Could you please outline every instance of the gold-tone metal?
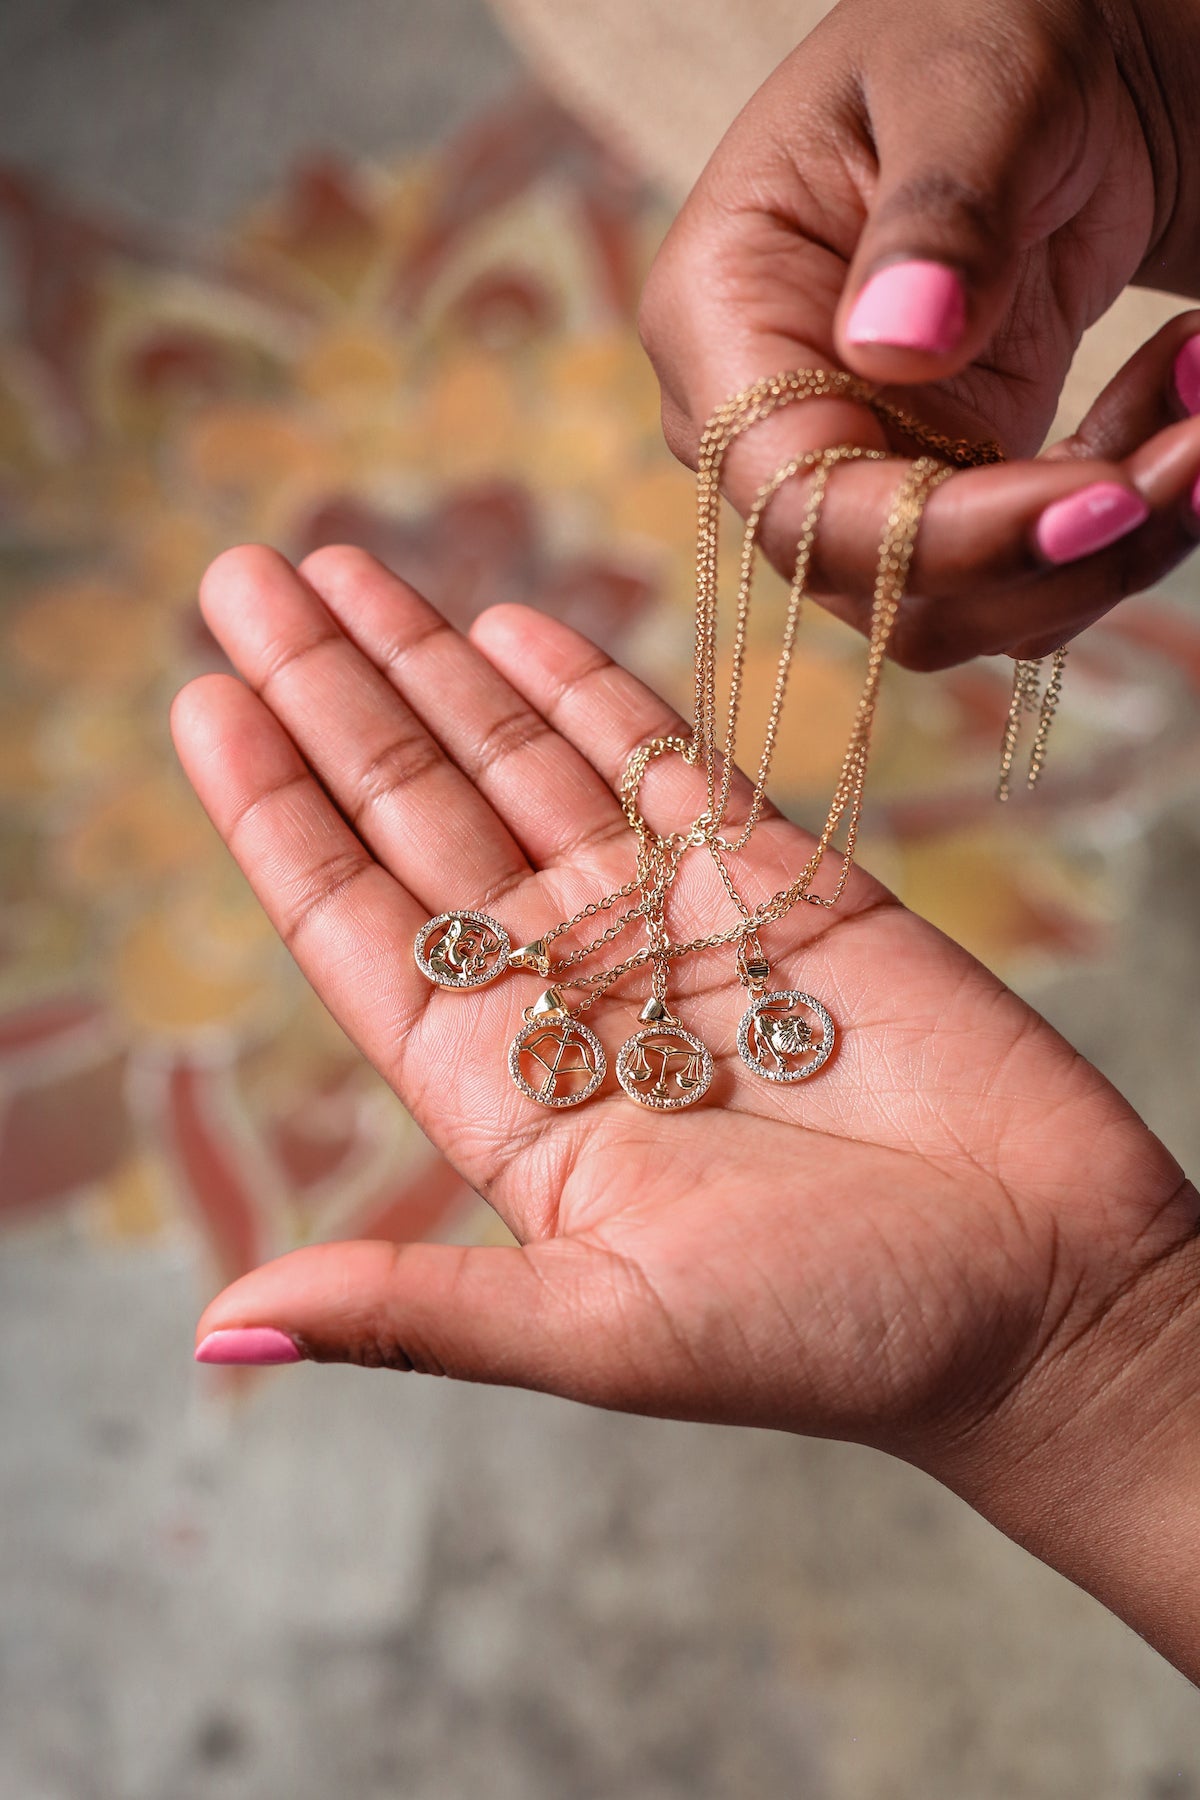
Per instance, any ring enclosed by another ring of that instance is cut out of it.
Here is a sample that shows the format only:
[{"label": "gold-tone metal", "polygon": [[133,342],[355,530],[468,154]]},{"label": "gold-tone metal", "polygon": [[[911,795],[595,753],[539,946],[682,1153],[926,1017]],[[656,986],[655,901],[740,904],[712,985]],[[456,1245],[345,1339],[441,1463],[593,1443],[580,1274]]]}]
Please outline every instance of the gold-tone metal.
[{"label": "gold-tone metal", "polygon": [[495,979],[506,967],[510,940],[507,931],[490,916],[474,910],[462,909],[437,915],[422,926],[415,941],[414,954],[418,967],[428,980],[439,986],[462,990],[480,986]]},{"label": "gold-tone metal", "polygon": [[[833,1019],[821,1002],[811,995],[798,990],[784,990],[755,998],[741,1020],[738,1035],[738,1052],[754,1073],[771,1082],[790,1084],[807,1079],[820,1070],[833,1052],[836,1034]],[[816,1020],[821,1030],[818,1037],[806,1013]]]},{"label": "gold-tone metal", "polygon": [[672,1022],[668,1025],[652,1024],[637,1032],[622,1045],[616,1064],[617,1079],[624,1092],[638,1104],[654,1110],[679,1110],[695,1104],[709,1089],[713,1075],[713,1061],[710,1051],[696,1035]]},{"label": "gold-tone metal", "polygon": [[1022,722],[1025,716],[1037,712],[1037,719],[1030,754],[1026,785],[1031,790],[1038,784],[1045,762],[1048,738],[1059,703],[1068,650],[1064,644],[1052,653],[1050,673],[1043,691],[1040,678],[1041,665],[1034,659],[1015,660],[1012,694],[1002,739],[997,799],[1005,803],[1010,797],[1011,775]]},{"label": "gold-tone metal", "polygon": [[549,1015],[532,1018],[515,1037],[509,1051],[509,1071],[518,1090],[527,1098],[550,1108],[564,1108],[585,1102],[603,1082],[608,1066],[602,1045],[593,1031],[563,1010]]},{"label": "gold-tone metal", "polygon": [[[595,940],[548,965],[555,977],[587,992],[578,1010],[584,1010],[624,973],[651,963],[655,995],[664,997],[668,961],[721,942],[735,942],[782,915],[800,899],[832,907],[841,896],[853,862],[875,704],[887,646],[899,609],[917,530],[928,494],[955,469],[1003,459],[997,444],[972,445],[935,432],[875,395],[867,383],[842,372],[816,369],[785,372],[755,384],[717,409],[703,433],[697,477],[696,715],[692,738],[665,735],[638,747],[629,760],[620,788],[621,802],[638,841],[638,867],[630,883],[543,934],[547,948],[557,937],[640,891],[641,897]],[[736,436],[783,406],[831,393],[856,398],[911,442],[941,455],[942,463],[927,454],[911,467],[897,494],[880,549],[866,680],[825,830],[799,879],[752,915],[738,895],[724,858],[744,849],[763,811],[816,534],[830,473],[841,461],[885,460],[883,452],[847,444],[816,451],[782,466],[760,489],[745,523],[725,731],[718,733],[716,714],[717,557],[721,474],[725,452]],[[776,491],[798,473],[812,480],[798,545],[773,693],[750,806],[737,839],[721,836],[732,781],[754,568],[762,517]],[[682,945],[669,942],[663,917],[666,897],[685,851],[694,845],[707,845],[727,892],[743,919],[732,931]],[[705,766],[708,804],[689,830],[656,838],[641,814],[638,795],[649,764],[668,753]],[[647,925],[648,945],[611,969],[572,977],[568,974],[640,918]],[[834,835],[846,823],[841,873],[832,893],[824,898],[808,891]]]},{"label": "gold-tone metal", "polygon": [[672,1024],[678,1023],[667,1007],[664,1001],[653,995],[646,1001],[639,1014],[639,1020],[644,1023],[652,1024],[665,1022]]},{"label": "gold-tone metal", "polygon": [[752,937],[746,937],[739,946],[737,956],[737,970],[741,984],[755,993],[762,990],[770,974],[769,964]]},{"label": "gold-tone metal", "polygon": [[510,950],[508,956],[508,967],[532,971],[545,975],[549,974],[549,961],[545,939],[537,939],[530,943]]},{"label": "gold-tone metal", "polygon": [[530,1020],[567,1013],[568,1009],[562,993],[555,986],[546,989],[525,1013],[526,1018]]},{"label": "gold-tone metal", "polygon": [[[740,944],[755,937],[762,926],[782,919],[800,900],[830,908],[837,904],[849,879],[857,841],[873,725],[888,644],[899,612],[920,520],[929,494],[953,473],[952,467],[924,456],[908,466],[893,499],[879,550],[865,677],[838,781],[822,831],[799,877],[753,910],[744,905],[726,865],[724,856],[745,847],[746,833],[733,845],[722,838],[713,820],[719,817],[723,792],[712,764],[712,800],[687,836],[675,834],[661,868],[657,889],[648,892],[642,908],[650,926],[660,909],[661,895],[673,880],[681,855],[698,839],[708,848],[725,888],[742,917],[734,927],[681,943],[671,942],[662,931],[648,946],[607,970],[578,977],[570,984],[590,990],[578,1010],[584,1010],[626,973],[652,963],[658,992],[664,987],[668,962],[723,944]],[[841,825],[845,825],[840,871],[829,895],[812,893],[812,884]],[[622,791],[623,801],[639,785],[651,752],[676,748],[682,740],[660,739],[634,754]],[[812,541],[799,550],[792,597],[803,591]],[[698,628],[697,663],[712,661],[705,614]],[[823,452],[806,461],[815,467],[820,460],[838,461],[837,452]],[[762,508],[755,507],[746,531],[757,530]],[[760,492],[775,491],[784,477],[781,471]],[[786,693],[786,674],[782,672],[778,692],[781,711]],[[759,770],[764,798],[770,758]],[[636,806],[625,806],[637,830],[640,819]],[[640,822],[643,845],[649,829]]]},{"label": "gold-tone metal", "polygon": [[[757,934],[801,902],[832,908],[843,895],[853,865],[883,665],[900,611],[925,503],[956,469],[1004,460],[999,446],[949,439],[884,401],[856,376],[806,368],[769,377],[728,400],[712,415],[702,437],[697,470],[697,573],[695,627],[695,712],[692,736],[662,735],[640,746],[629,759],[618,794],[636,843],[635,871],[626,883],[514,950],[496,923],[479,914],[442,915],[418,939],[418,960],[431,979],[455,986],[476,985],[506,967],[534,971],[555,981],[526,1012],[526,1025],[509,1048],[512,1078],[526,1096],[552,1107],[579,1104],[603,1081],[606,1065],[600,1041],[578,1018],[626,974],[650,966],[653,990],[640,1015],[643,1028],[623,1045],[617,1068],[622,1087],[642,1105],[673,1108],[693,1103],[711,1080],[711,1057],[701,1042],[679,1025],[666,1004],[669,963],[726,943],[737,947],[739,978],[751,996],[737,1045],[746,1064],[771,1081],[802,1081],[821,1067],[833,1049],[834,1022],[818,1001],[796,989],[767,994],[770,969]],[[740,896],[728,863],[745,849],[763,814],[820,520],[832,473],[842,462],[895,459],[901,472],[879,545],[863,684],[825,823],[804,867],[792,882],[752,908]],[[723,725],[717,710],[718,537],[723,459],[734,438],[783,406],[831,394],[856,399],[922,454],[907,463],[859,445],[843,444],[808,453],[782,466],[760,487],[745,521]],[[746,816],[737,832],[724,829],[731,798],[746,663],[754,572],[765,511],[783,484],[799,476],[808,484],[771,697]],[[731,927],[682,942],[672,941],[666,923],[667,899],[684,858],[694,848],[709,855],[739,918]],[[1018,662],[1001,760],[1000,797],[1006,797],[1021,722],[1027,713],[1038,713],[1030,759],[1029,786],[1039,778],[1060,693],[1066,650],[1058,650],[1043,692],[1037,662]],[[641,787],[651,763],[669,754],[704,770],[705,805],[687,828],[653,832],[641,811]],[[612,967],[585,972],[580,968],[631,925],[645,926],[645,944]],[[550,946],[586,921],[617,912],[592,941],[556,958]],[[840,867],[828,893],[813,891],[826,854],[841,833]],[[458,942],[457,931],[472,919],[503,939]],[[578,989],[583,997],[568,1008],[562,989]],[[806,1013],[821,1025],[819,1042]],[[428,945],[424,934],[445,927]]]}]

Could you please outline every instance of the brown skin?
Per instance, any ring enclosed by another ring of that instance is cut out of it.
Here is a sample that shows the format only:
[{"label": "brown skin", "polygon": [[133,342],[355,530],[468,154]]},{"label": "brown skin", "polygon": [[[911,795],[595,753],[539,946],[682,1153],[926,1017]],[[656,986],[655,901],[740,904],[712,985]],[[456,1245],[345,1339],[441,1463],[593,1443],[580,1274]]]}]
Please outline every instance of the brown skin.
[{"label": "brown skin", "polygon": [[[1200,14],[1182,0],[920,0],[843,0],[752,98],[720,144],[661,248],[643,299],[642,334],[663,386],[665,432],[675,453],[693,467],[703,422],[717,403],[761,376],[789,367],[833,364],[871,379],[933,427],[972,440],[998,438],[1012,463],[958,475],[930,499],[893,654],[912,668],[943,667],[982,652],[1042,654],[1164,574],[1191,551],[1200,533],[1189,499],[1200,472],[1200,420],[1188,420],[1173,386],[1172,363],[1184,339],[1200,330],[1200,312],[1182,315],[1132,358],[1072,437],[1037,458],[1080,336],[1133,281],[1200,298],[1200,173],[1194,102],[1200,87]],[[905,258],[933,259],[959,271],[967,293],[968,324],[961,350],[941,357],[845,342],[845,323],[861,287],[880,266]],[[895,471],[862,463],[833,475],[814,581],[830,609],[865,626],[879,532]],[[854,403],[825,401],[787,410],[732,448],[726,488],[743,513],[764,476],[792,455],[841,440],[912,453]],[[1126,540],[1067,569],[1048,569],[1034,545],[1036,521],[1050,502],[1102,479],[1140,490],[1153,516]],[[770,508],[764,543],[779,568],[791,565],[803,496],[792,486]]]},{"label": "brown skin", "polygon": [[[675,1004],[715,1052],[711,1097],[683,1115],[642,1112],[613,1083],[578,1111],[545,1112],[515,1092],[504,1053],[538,984],[516,975],[471,996],[433,990],[414,967],[411,945],[425,917],[464,903],[498,914],[520,942],[628,877],[632,850],[612,786],[637,743],[680,727],[665,703],[572,630],[521,607],[494,608],[463,639],[421,598],[362,551],[322,549],[296,571],[273,551],[248,547],[220,557],[202,584],[203,614],[244,680],[207,675],[183,690],[172,713],[176,747],[201,800],[316,992],[445,1154],[512,1228],[520,1248],[337,1243],[297,1251],[241,1279],[208,1305],[197,1331],[269,1325],[293,1335],[306,1356],[538,1388],[605,1407],[855,1439],[904,1457],[942,1479],[1012,1535],[1096,1593],[1200,1679],[1200,1555],[1192,1497],[1200,1431],[1192,1372],[1200,1360],[1200,1196],[1119,1094],[1017,996],[860,870],[834,913],[800,905],[768,934],[775,981],[822,996],[840,1025],[838,1051],[821,1075],[790,1089],[757,1081],[735,1055],[741,997],[727,951],[677,964]],[[742,890],[752,904],[784,884],[808,858],[812,837],[768,812],[746,852]],[[657,829],[692,818],[701,806],[702,778],[677,760],[653,765],[644,792]],[[728,915],[714,875],[697,853],[674,890],[672,926],[687,936]],[[644,979],[591,1013],[611,1053],[633,1027]]]}]

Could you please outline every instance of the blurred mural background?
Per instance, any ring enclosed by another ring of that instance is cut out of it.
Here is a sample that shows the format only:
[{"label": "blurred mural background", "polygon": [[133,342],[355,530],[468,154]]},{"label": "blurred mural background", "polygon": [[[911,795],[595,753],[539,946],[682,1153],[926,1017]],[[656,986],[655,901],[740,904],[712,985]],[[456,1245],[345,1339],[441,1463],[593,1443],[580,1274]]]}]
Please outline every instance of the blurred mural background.
[{"label": "blurred mural background", "polygon": [[[194,1315],[214,1288],[266,1256],[317,1236],[486,1236],[491,1223],[309,996],[175,769],[165,712],[180,683],[221,660],[194,607],[199,572],[229,542],[265,538],[291,555],[347,538],[368,545],[462,622],[497,598],[526,598],[582,627],[687,701],[693,487],[660,443],[655,387],[632,325],[639,284],[673,208],[671,156],[655,157],[636,105],[624,128],[540,41],[536,6],[512,6],[526,62],[478,0],[241,0],[235,8],[182,0],[10,0],[0,16],[0,863],[0,1800],[384,1800],[742,1797],[1117,1800],[1200,1794],[1200,1715],[1193,1690],[1119,1624],[915,1473],[851,1448],[609,1417],[540,1398],[339,1370],[197,1372],[190,1361]],[[990,798],[1006,671],[988,666],[889,681],[864,861],[1015,983],[1125,1090],[1186,1163],[1197,1167],[1200,624],[1194,568],[1090,634],[1074,653],[1050,777],[1035,806],[999,813]],[[859,640],[818,617],[807,622],[781,795],[804,818],[826,790],[861,660]],[[710,143],[758,78],[752,55],[704,105]],[[689,71],[669,68],[669,8],[655,6],[664,82],[681,108]],[[627,8],[614,7],[609,54],[618,59]],[[779,15],[765,5],[761,68]],[[753,669],[764,698],[772,650]]]}]

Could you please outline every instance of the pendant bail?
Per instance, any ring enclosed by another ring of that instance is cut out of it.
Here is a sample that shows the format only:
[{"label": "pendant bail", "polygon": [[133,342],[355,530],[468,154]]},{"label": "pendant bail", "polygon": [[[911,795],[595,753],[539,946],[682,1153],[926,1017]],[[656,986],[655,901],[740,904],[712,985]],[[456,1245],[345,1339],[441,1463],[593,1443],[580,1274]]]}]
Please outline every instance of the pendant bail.
[{"label": "pendant bail", "polygon": [[640,1021],[650,1024],[664,1023],[677,1025],[678,1021],[663,1001],[658,996],[653,996],[647,1000],[639,1014]]},{"label": "pendant bail", "polygon": [[526,969],[542,974],[549,974],[549,964],[545,939],[540,938],[525,945],[510,950],[507,959],[509,968]]},{"label": "pendant bail", "polygon": [[566,1014],[568,1009],[561,991],[554,987],[549,987],[539,997],[530,1008],[525,1009],[525,1017],[530,1020],[541,1017]]}]

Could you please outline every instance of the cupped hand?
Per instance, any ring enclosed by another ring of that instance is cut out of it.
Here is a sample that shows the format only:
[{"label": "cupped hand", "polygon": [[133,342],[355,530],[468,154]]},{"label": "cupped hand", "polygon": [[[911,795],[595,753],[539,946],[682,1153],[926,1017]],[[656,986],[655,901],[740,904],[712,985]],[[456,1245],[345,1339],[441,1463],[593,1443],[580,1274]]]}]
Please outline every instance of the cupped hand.
[{"label": "cupped hand", "polygon": [[[645,1112],[609,1082],[578,1109],[544,1110],[516,1092],[506,1050],[543,982],[519,973],[467,994],[432,988],[414,966],[413,939],[427,917],[454,906],[485,909],[524,941],[630,877],[634,845],[612,790],[633,748],[680,725],[662,700],[571,629],[519,606],[485,612],[466,640],[406,585],[358,550],[321,549],[296,570],[271,550],[229,551],[208,572],[201,595],[205,617],[244,679],[206,675],[182,690],[172,714],[177,749],[199,797],[315,991],[444,1153],[512,1228],[518,1248],[336,1243],[301,1249],[239,1280],[207,1306],[198,1333],[268,1326],[293,1338],[302,1355],[540,1388],[603,1406],[857,1438],[915,1456],[976,1430],[1193,1229],[1193,1199],[1172,1159],[1102,1077],[982,966],[857,869],[835,912],[802,905],[765,934],[774,985],[814,992],[839,1022],[838,1052],[811,1080],[779,1088],[740,1063],[734,1037],[745,1001],[727,948],[674,964],[673,1008],[712,1047],[717,1071],[707,1099],[681,1114]],[[793,879],[812,849],[810,835],[769,811],[737,869],[745,899],[755,903]],[[729,903],[700,851],[686,861],[669,904],[677,939],[730,924]],[[645,789],[657,829],[686,823],[701,807],[701,776],[677,760],[653,765]],[[610,1055],[633,1029],[647,988],[643,969],[588,1013]]]},{"label": "cupped hand", "polygon": [[[1200,41],[1194,12],[1169,0],[1005,0],[928,0],[909,8],[887,0],[843,0],[754,96],[722,141],[660,250],[643,298],[642,333],[661,380],[668,442],[693,467],[705,419],[720,402],[763,376],[797,366],[841,367],[867,378],[929,426],[958,439],[999,441],[1010,463],[960,474],[932,496],[891,653],[913,668],[940,667],[983,652],[1041,655],[1170,570],[1200,539],[1200,312],[1183,313],[1132,357],[1072,436],[1038,458],[1079,338],[1131,281],[1200,296],[1200,187],[1193,142]],[[814,571],[814,588],[832,609],[864,628],[891,479],[885,467],[864,463],[834,473]],[[863,406],[829,398],[787,411],[732,447],[726,489],[744,514],[761,480],[792,455],[840,441],[910,451]],[[793,558],[803,498],[792,488],[772,503],[763,537],[769,556],[785,572]]]}]

